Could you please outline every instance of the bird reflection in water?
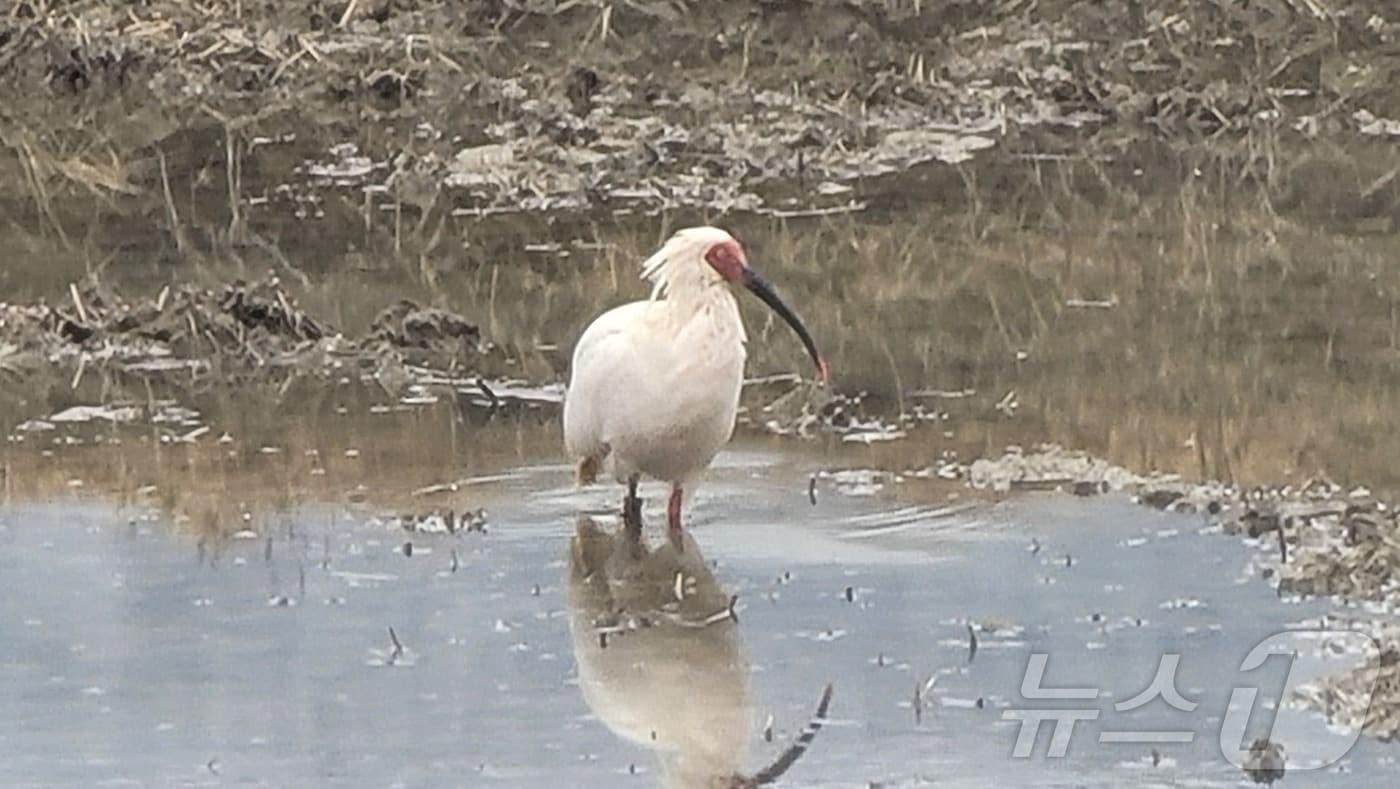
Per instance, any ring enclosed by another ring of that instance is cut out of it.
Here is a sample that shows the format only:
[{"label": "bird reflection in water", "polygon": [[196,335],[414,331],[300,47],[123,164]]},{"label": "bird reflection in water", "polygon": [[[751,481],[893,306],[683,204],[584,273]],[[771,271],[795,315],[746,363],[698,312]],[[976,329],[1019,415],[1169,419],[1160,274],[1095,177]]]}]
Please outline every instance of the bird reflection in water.
[{"label": "bird reflection in water", "polygon": [[581,518],[570,544],[567,587],[570,628],[583,696],[590,709],[618,736],[658,751],[664,785],[670,789],[746,789],[774,782],[802,755],[823,723],[832,690],[828,685],[813,719],[794,744],[765,768],[749,776],[741,773],[752,723],[746,669],[732,598],[721,588],[689,534],[681,546],[666,542],[652,550],[636,528],[609,532],[589,518]]}]

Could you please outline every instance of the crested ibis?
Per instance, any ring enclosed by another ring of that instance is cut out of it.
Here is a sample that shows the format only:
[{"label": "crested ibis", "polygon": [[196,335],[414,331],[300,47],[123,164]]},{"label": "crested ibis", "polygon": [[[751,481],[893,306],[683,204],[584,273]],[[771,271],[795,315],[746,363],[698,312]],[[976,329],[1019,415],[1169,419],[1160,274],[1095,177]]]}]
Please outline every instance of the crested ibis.
[{"label": "crested ibis", "polygon": [[668,536],[677,547],[682,545],[681,504],[701,473],[733,435],[744,373],[746,334],[731,284],[741,284],[777,313],[797,334],[815,364],[818,380],[827,381],[828,368],[807,328],[764,279],[749,266],[742,246],[729,232],[713,227],[696,227],[679,230],[642,265],[642,275],[653,283],[651,298],[607,310],[586,328],[575,347],[563,412],[565,445],[581,483],[593,482],[601,472],[628,486],[623,508],[624,524],[640,530],[640,503],[636,489],[642,475],[670,483],[667,516]]}]

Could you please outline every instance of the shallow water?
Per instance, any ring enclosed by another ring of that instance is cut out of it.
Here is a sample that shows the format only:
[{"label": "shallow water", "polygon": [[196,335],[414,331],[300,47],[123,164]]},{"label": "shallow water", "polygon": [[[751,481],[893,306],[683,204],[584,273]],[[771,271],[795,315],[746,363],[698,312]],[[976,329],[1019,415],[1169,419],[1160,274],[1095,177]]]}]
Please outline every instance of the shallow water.
[{"label": "shallow water", "polygon": [[[487,532],[424,533],[335,502],[310,502],[252,517],[233,540],[209,543],[173,533],[158,510],[118,508],[97,497],[5,504],[0,515],[0,698],[8,699],[0,724],[0,783],[8,786],[109,785],[639,786],[678,785],[706,764],[753,773],[805,726],[824,684],[835,685],[828,723],[784,780],[803,786],[1238,784],[1243,775],[1222,757],[1217,735],[1241,658],[1264,636],[1326,614],[1324,603],[1284,604],[1254,570],[1252,547],[1214,531],[1202,517],[1153,512],[1116,497],[1084,499],[1050,495],[936,506],[841,494],[822,482],[811,505],[806,480],[818,461],[756,449],[727,452],[694,504],[693,542],[681,557],[661,547],[644,562],[609,558],[610,594],[634,614],[654,607],[650,628],[615,618],[607,645],[592,628],[606,602],[570,587],[571,538],[585,513],[611,531],[612,488],[575,489],[562,466],[524,465],[473,487],[474,502],[488,511]],[[1031,707],[1019,693],[1031,653],[1050,653],[1043,688],[1094,685],[1113,695],[1080,705],[1102,710],[1099,720],[1080,723],[1065,759],[1045,758],[1049,723],[1028,760],[1011,758],[1017,725],[1001,718],[1007,709]],[[1312,785],[1380,785],[1394,780],[1395,760],[1384,745],[1363,740],[1339,766],[1303,777]],[[1118,713],[1111,706],[1148,686],[1162,653],[1181,653],[1176,688],[1202,706],[1195,713],[1176,712],[1159,699],[1138,711]],[[1321,718],[1307,712],[1274,732],[1294,760],[1331,742]],[[1098,732],[1155,727],[1195,731],[1190,745],[1102,745]],[[721,614],[703,628],[688,614],[723,613],[728,595],[737,595],[737,625]],[[678,605],[668,578],[672,565],[689,577]],[[1341,653],[1312,667],[1337,671],[1356,658]],[[937,672],[936,680],[914,714],[914,689]],[[970,660],[968,623],[976,627],[978,645]]]}]

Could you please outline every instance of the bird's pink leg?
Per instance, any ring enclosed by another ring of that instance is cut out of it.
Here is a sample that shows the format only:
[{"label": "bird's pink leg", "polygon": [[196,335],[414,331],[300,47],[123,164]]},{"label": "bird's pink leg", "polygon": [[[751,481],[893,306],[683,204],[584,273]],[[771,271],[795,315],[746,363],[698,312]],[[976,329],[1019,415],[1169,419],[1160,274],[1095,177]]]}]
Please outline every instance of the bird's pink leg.
[{"label": "bird's pink leg", "polygon": [[683,493],[682,488],[678,485],[673,485],[667,507],[668,538],[678,551],[683,550],[683,530],[681,520],[681,509]]}]

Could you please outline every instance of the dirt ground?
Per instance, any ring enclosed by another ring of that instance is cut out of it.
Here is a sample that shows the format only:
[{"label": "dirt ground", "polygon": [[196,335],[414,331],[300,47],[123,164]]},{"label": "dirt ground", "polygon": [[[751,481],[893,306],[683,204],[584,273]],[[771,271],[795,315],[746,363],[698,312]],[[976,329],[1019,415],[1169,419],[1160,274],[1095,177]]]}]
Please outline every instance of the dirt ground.
[{"label": "dirt ground", "polygon": [[[536,206],[558,212],[640,197],[722,210],[770,208],[764,190],[839,191],[840,181],[905,170],[923,161],[961,162],[1011,128],[1050,127],[1109,152],[1142,137],[1183,145],[1213,136],[1288,129],[1304,136],[1400,133],[1400,23],[1385,0],[1272,0],[1244,3],[1059,0],[921,3],[902,0],[734,3],[546,0],[449,3],[426,1],[138,3],[20,0],[0,27],[0,139],[29,162],[9,183],[39,179],[50,166],[82,187],[117,195],[157,185],[156,163],[142,155],[182,128],[205,124],[254,133],[270,119],[290,114],[306,125],[386,127],[413,143],[400,149],[393,188],[421,204],[446,187],[456,207]],[[332,178],[386,152],[342,149],[324,164]]]}]

